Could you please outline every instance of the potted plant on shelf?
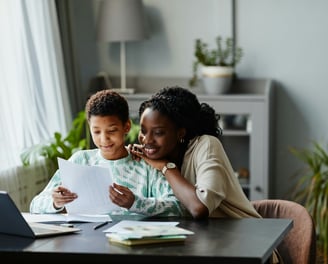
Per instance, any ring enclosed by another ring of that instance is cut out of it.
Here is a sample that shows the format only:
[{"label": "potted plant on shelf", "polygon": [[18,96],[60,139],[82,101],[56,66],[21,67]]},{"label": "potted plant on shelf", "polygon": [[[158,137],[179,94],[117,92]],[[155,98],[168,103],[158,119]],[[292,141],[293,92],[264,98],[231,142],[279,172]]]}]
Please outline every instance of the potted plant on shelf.
[{"label": "potted plant on shelf", "polygon": [[323,262],[318,262],[328,264],[328,153],[318,142],[314,142],[313,149],[298,149],[291,147],[289,148],[290,152],[306,164],[305,170],[300,170],[295,174],[300,177],[292,193],[292,198],[296,201],[304,205],[312,216],[316,227],[317,239],[317,257]]},{"label": "potted plant on shelf", "polygon": [[190,80],[189,83],[191,87],[196,85],[198,81],[198,74],[199,66],[202,65],[201,72],[203,79],[205,87],[205,91],[209,94],[218,94],[225,93],[229,89],[234,72],[234,68],[240,61],[243,55],[243,51],[241,47],[236,47],[233,38],[226,38],[224,47],[223,42],[223,38],[219,35],[216,39],[217,49],[209,49],[207,43],[205,43],[200,39],[196,39],[195,44],[195,54],[196,59],[193,63],[193,76]]}]

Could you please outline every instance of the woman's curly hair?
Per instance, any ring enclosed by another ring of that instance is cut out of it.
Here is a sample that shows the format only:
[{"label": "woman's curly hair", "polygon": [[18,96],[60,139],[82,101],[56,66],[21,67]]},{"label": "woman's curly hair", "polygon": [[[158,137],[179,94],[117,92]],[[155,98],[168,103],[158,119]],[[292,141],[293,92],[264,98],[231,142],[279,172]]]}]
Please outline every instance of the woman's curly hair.
[{"label": "woman's curly hair", "polygon": [[166,116],[175,124],[177,128],[185,128],[186,132],[185,141],[188,141],[196,136],[204,135],[205,134],[214,136],[218,138],[223,134],[218,122],[220,118],[220,115],[216,113],[214,109],[206,103],[200,103],[196,95],[187,89],[177,86],[172,86],[163,88],[153,95],[147,100],[142,103],[139,108],[139,118],[147,107],[157,111]]}]

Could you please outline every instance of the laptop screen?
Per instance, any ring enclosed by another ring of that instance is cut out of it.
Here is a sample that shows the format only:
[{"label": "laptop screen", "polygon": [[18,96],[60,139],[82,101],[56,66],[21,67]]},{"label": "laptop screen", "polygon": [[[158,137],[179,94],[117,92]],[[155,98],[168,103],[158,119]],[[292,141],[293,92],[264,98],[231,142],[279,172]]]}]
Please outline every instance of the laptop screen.
[{"label": "laptop screen", "polygon": [[[0,233],[27,237],[34,238],[40,237],[57,235],[71,233],[75,232],[80,231],[80,229],[49,224],[35,223],[28,224],[25,219],[17,207],[14,202],[6,191],[0,191],[0,203],[1,207],[0,228]],[[32,227],[36,228],[40,231],[40,229],[47,229],[47,232],[41,231],[40,235],[32,230]]]}]

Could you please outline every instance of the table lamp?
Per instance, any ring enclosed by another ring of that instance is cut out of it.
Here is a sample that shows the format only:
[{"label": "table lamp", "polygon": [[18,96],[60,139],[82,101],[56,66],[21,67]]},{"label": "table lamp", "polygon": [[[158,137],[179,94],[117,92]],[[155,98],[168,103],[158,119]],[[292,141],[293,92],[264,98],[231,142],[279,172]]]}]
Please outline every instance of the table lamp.
[{"label": "table lamp", "polygon": [[125,42],[132,41],[137,41],[146,38],[145,20],[142,0],[105,0],[101,1],[98,24],[98,40],[109,42],[120,42],[121,85],[121,88],[112,88],[121,93],[134,93],[134,88],[126,88],[126,55]]}]

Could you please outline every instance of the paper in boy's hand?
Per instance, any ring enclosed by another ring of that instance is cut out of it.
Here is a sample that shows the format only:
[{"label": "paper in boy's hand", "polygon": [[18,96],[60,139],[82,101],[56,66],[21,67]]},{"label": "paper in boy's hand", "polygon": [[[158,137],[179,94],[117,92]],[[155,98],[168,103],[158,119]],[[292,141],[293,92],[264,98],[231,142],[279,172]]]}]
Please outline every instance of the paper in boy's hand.
[{"label": "paper in boy's hand", "polygon": [[71,214],[79,214],[83,213],[88,214],[105,214],[120,208],[120,207],[112,203],[109,197],[109,186],[112,185],[112,178],[110,174],[110,169],[98,166],[92,166],[76,164],[66,160],[59,158],[58,159],[59,168],[63,186],[67,188],[71,191],[77,193],[78,198],[72,202],[65,205],[67,212]]}]

